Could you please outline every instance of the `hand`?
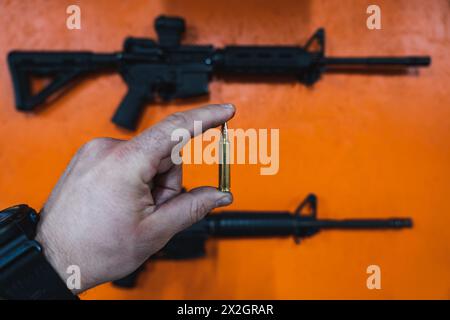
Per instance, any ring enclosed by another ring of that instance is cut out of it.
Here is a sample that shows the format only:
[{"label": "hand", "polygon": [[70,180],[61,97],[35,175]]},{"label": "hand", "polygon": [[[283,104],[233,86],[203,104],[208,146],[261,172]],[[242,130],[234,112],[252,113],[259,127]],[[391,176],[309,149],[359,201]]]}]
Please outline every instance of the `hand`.
[{"label": "hand", "polygon": [[178,141],[171,141],[171,132],[178,128],[185,128],[193,134],[194,120],[200,120],[205,130],[222,124],[234,115],[234,107],[230,105],[212,105],[172,115],[131,140],[124,141],[107,138],[96,139],[83,146],[74,157],[53,191],[42,211],[36,239],[43,246],[45,255],[63,280],[70,276],[66,272],[68,266],[75,265],[80,266],[81,276],[81,289],[73,291],[78,293],[105,282],[116,280],[129,274],[139,267],[147,258],[161,249],[172,236],[203,218],[212,209],[230,204],[232,200],[231,194],[223,193],[212,187],[202,187],[181,194],[182,182],[181,166],[173,164],[170,157],[171,150]]}]

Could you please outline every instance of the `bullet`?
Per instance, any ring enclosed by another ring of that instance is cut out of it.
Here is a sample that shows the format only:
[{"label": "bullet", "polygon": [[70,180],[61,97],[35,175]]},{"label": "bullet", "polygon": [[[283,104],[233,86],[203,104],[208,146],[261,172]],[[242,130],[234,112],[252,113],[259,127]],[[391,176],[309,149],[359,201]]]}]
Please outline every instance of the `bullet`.
[{"label": "bullet", "polygon": [[227,125],[228,124],[224,123],[221,129],[221,135],[219,143],[219,183],[218,190],[224,192],[230,192],[230,144],[228,136],[228,130]]}]

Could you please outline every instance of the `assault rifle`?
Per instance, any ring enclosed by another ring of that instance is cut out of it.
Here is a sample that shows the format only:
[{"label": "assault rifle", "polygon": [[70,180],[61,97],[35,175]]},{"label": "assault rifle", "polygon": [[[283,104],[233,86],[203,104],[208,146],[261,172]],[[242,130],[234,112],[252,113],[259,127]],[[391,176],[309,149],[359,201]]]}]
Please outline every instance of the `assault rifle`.
[{"label": "assault rifle", "polygon": [[[365,229],[369,230],[412,228],[412,220],[408,218],[372,219],[349,219],[341,220],[317,218],[317,197],[311,193],[298,207],[293,214],[287,211],[273,212],[229,211],[209,215],[204,219],[173,237],[162,250],[150,259],[166,259],[175,260],[199,258],[206,256],[205,243],[209,237],[220,238],[278,237],[293,236],[297,244],[303,238],[313,236],[321,230],[341,229],[354,230]],[[136,284],[138,276],[144,270],[144,264],[134,272],[125,278],[112,282],[116,286],[124,288],[133,288]]]},{"label": "assault rifle", "polygon": [[[29,111],[41,104],[47,102],[81,76],[102,72],[119,72],[129,89],[112,119],[115,124],[131,130],[135,129],[144,106],[148,103],[158,101],[169,101],[176,98],[188,98],[207,94],[209,82],[213,75],[222,76],[233,75],[272,76],[272,80],[281,77],[294,78],[307,85],[314,85],[324,71],[352,72],[356,70],[382,72],[403,69],[407,67],[422,67],[430,65],[431,59],[427,56],[395,57],[325,57],[325,31],[319,28],[304,46],[228,46],[217,49],[210,45],[181,45],[181,39],[185,29],[185,22],[183,18],[159,16],[154,22],[159,41],[143,38],[126,38],[122,52],[105,53],[54,51],[14,51],[9,53],[8,61],[14,87],[16,107],[21,111]],[[33,95],[31,81],[31,77],[53,77],[53,80]]]}]

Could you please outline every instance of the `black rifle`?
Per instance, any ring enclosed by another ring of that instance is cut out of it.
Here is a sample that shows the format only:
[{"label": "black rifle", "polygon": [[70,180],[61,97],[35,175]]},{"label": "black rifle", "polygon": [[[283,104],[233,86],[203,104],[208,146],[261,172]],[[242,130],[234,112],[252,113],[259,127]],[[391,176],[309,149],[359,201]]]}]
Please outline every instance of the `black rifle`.
[{"label": "black rifle", "polygon": [[[119,72],[128,86],[128,91],[112,119],[115,124],[131,130],[135,129],[139,118],[145,104],[156,100],[169,101],[176,98],[194,97],[207,94],[209,82],[214,75],[292,76],[308,86],[316,82],[324,71],[349,71],[362,70],[380,72],[413,66],[429,66],[431,61],[430,57],[364,57],[360,58],[344,57],[325,57],[325,31],[321,28],[311,37],[304,47],[296,46],[228,46],[216,50],[212,45],[181,45],[181,37],[185,30],[185,22],[182,18],[160,16],[155,21],[155,28],[158,35],[158,42],[144,38],[126,38],[122,52],[106,53],[51,51],[26,52],[14,51],[9,54],[8,61],[14,87],[17,110],[29,111],[49,100],[49,98],[68,86],[74,80],[84,75],[100,72]],[[55,78],[38,93],[32,94],[31,76]]]},{"label": "black rifle", "polygon": [[[322,229],[389,229],[412,228],[412,222],[411,218],[369,219],[347,219],[343,220],[327,219],[317,219],[317,197],[311,193],[299,206],[293,214],[287,211],[273,212],[227,211],[209,216],[173,237],[162,250],[150,259],[169,259],[174,260],[200,258],[206,256],[205,244],[207,239],[211,237],[224,238],[277,237],[294,236],[295,242],[299,243],[301,238],[313,236]],[[131,288],[136,285],[137,278],[144,268],[144,264],[134,272],[125,278],[113,282],[117,287]]]}]

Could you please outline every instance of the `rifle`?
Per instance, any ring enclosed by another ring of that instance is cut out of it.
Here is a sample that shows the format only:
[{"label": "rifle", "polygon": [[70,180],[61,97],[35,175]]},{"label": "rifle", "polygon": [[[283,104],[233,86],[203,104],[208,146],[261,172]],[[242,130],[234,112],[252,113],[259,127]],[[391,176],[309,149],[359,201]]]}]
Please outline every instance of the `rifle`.
[{"label": "rifle", "polygon": [[[230,211],[209,215],[199,222],[174,236],[161,251],[150,259],[159,259],[180,260],[198,258],[206,256],[205,242],[209,238],[238,238],[261,237],[282,237],[293,236],[297,244],[304,238],[313,236],[321,230],[341,229],[352,230],[366,229],[370,230],[412,228],[412,220],[408,218],[372,219],[349,219],[341,220],[317,218],[317,196],[310,193],[301,203],[293,214],[287,211],[274,212]],[[144,270],[145,264],[126,277],[113,282],[114,285],[123,288],[131,288],[135,287],[139,274]]]},{"label": "rifle", "polygon": [[[135,129],[145,104],[160,100],[165,102],[177,98],[185,98],[199,96],[208,94],[208,85],[213,75],[224,76],[231,75],[276,76],[296,77],[302,84],[313,85],[325,71],[351,72],[359,69],[380,72],[388,70],[410,67],[424,67],[430,65],[431,59],[427,56],[393,57],[325,57],[325,29],[318,29],[304,47],[296,46],[228,46],[217,49],[210,45],[181,45],[181,39],[185,29],[185,20],[179,17],[159,16],[154,22],[159,41],[143,38],[126,38],[122,52],[105,53],[54,51],[11,51],[7,57],[14,87],[16,108],[21,111],[31,111],[37,106],[46,102],[82,76],[100,72],[119,72],[128,87],[128,91],[111,120],[117,125],[131,130]],[[31,76],[38,77],[54,77],[50,83],[34,94],[32,93]]]}]

